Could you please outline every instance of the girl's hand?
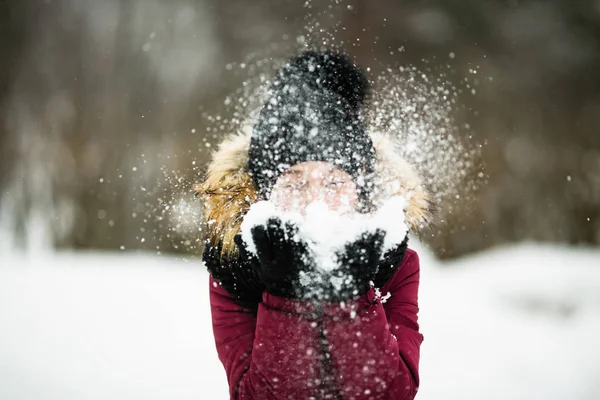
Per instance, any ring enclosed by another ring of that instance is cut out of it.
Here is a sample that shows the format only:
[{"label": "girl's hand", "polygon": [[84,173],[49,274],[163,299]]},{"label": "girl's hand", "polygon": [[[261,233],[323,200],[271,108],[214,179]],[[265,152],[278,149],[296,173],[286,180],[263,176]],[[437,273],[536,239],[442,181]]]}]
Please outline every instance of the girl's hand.
[{"label": "girl's hand", "polygon": [[368,232],[363,233],[356,241],[346,244],[344,250],[337,253],[337,261],[338,267],[332,271],[330,279],[331,284],[330,289],[330,295],[328,300],[338,302],[350,300],[358,297],[367,292],[378,271],[378,267],[382,256],[385,234],[384,230],[378,229],[374,233]]},{"label": "girl's hand", "polygon": [[[284,222],[278,218],[270,218],[266,225],[257,225],[251,228],[252,239],[255,245],[257,262],[250,264],[257,272],[269,293],[277,296],[289,298],[300,298],[304,297],[305,288],[300,284],[300,273],[311,271],[315,265],[306,242],[299,238],[297,226],[289,222]],[[237,235],[235,241],[241,252],[247,254],[248,252],[241,236]]]}]

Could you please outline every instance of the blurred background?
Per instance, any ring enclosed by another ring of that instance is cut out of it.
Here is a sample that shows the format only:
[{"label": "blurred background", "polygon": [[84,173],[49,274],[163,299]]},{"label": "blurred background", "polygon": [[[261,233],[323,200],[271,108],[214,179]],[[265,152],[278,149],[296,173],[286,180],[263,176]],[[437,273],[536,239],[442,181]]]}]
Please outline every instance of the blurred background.
[{"label": "blurred background", "polygon": [[[433,270],[423,280],[424,329],[429,327],[429,349],[424,348],[425,369],[441,366],[425,380],[424,398],[563,398],[600,399],[600,354],[589,347],[565,348],[565,343],[591,343],[599,333],[600,281],[600,175],[600,0],[344,0],[316,1],[270,0],[0,0],[0,264],[27,265],[26,258],[42,256],[40,263],[79,268],[89,263],[92,276],[67,272],[35,274],[5,268],[0,282],[0,317],[16,331],[0,334],[7,346],[0,348],[0,382],[18,382],[3,398],[37,398],[18,394],[33,381],[58,398],[95,398],[83,388],[73,389],[65,382],[77,375],[90,389],[105,372],[99,353],[87,353],[89,342],[106,352],[116,341],[126,340],[105,359],[136,369],[164,342],[190,344],[168,348],[192,363],[209,353],[216,372],[208,382],[223,382],[209,336],[199,348],[193,339],[210,331],[207,309],[191,325],[181,306],[205,305],[205,287],[194,286],[201,248],[201,207],[191,188],[201,177],[212,150],[253,105],[255,89],[282,59],[305,47],[334,46],[350,53],[375,82],[383,73],[403,81],[408,76],[449,87],[451,100],[444,103],[443,127],[452,126],[452,152],[434,140],[425,147],[429,162],[418,167],[431,191],[453,186],[435,199],[437,213],[431,226],[421,232],[425,257]],[[132,371],[121,368],[97,398],[173,398],[173,392],[135,389],[135,383],[161,375],[163,370],[137,372],[127,385],[120,380]],[[165,384],[180,385],[179,399],[201,391],[190,368],[187,375],[172,373]],[[454,353],[458,344],[482,343],[473,357],[507,357],[491,369],[481,368],[480,359]],[[464,372],[476,376],[482,388],[440,369],[453,357],[464,360]],[[456,325],[485,314],[483,330],[466,337]],[[35,350],[59,339],[59,346],[38,365]],[[129,328],[129,340],[103,334],[115,324]],[[538,391],[509,395],[508,387],[525,388],[539,377]],[[86,250],[85,254],[110,254],[109,258],[70,259],[73,250]],[[48,372],[70,350],[70,367],[62,366],[54,379]],[[138,338],[168,326],[173,329],[141,345]],[[142,257],[115,271],[126,253]],[[490,309],[471,309],[472,303],[490,297]],[[448,393],[436,392],[435,376],[447,385]],[[506,371],[501,366],[512,371],[494,385],[483,385]],[[162,320],[146,308],[157,306],[165,313]],[[135,297],[131,314],[117,314]],[[90,340],[74,345],[68,332]],[[165,366],[182,362],[162,354]],[[535,362],[523,364],[532,345]],[[541,379],[554,380],[544,393]],[[521,324],[527,324],[525,339],[519,338]],[[462,309],[454,320],[451,304]],[[579,393],[568,392],[576,381]],[[148,265],[143,272],[130,265]],[[498,349],[493,355],[483,343]],[[45,386],[33,377],[45,376]],[[155,265],[174,265],[169,271]],[[544,369],[564,361],[558,369]]]},{"label": "blurred background", "polygon": [[[405,65],[428,71],[452,70],[443,78],[458,89],[454,118],[459,138],[481,147],[472,174],[485,170],[486,177],[469,196],[453,203],[453,213],[437,219],[434,231],[424,237],[440,257],[455,257],[499,244],[527,240],[576,244],[600,245],[600,2],[595,0],[355,1],[307,2],[301,1],[121,0],[1,0],[0,5],[0,152],[0,223],[4,247],[38,248],[134,249],[189,252],[199,250],[190,244],[199,229],[190,186],[200,179],[212,145],[222,139],[223,129],[216,135],[216,118],[230,119],[232,111],[223,102],[257,71],[245,67],[257,61],[290,56],[307,37],[317,44],[322,39],[349,52],[375,78],[383,69]],[[476,95],[463,86],[466,80],[476,91]]]}]

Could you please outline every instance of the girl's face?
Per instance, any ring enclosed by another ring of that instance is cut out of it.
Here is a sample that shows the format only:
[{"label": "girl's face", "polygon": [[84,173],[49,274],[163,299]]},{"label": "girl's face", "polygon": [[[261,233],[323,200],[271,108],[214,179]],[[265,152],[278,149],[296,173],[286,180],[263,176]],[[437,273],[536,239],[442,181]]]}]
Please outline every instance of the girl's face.
[{"label": "girl's face", "polygon": [[331,209],[343,214],[349,214],[355,211],[358,199],[356,185],[349,174],[326,162],[309,161],[295,165],[283,173],[276,181],[271,194],[271,199],[276,206],[283,211],[295,211],[303,213],[309,204],[316,201],[324,202]]}]

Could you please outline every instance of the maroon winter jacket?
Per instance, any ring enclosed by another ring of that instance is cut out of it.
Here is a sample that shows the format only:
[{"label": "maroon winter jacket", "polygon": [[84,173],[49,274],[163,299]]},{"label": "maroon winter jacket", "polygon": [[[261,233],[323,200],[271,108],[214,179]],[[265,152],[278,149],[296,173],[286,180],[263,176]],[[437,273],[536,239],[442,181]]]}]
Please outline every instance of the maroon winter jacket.
[{"label": "maroon winter jacket", "polygon": [[[386,301],[378,297],[373,289],[356,300],[340,304],[319,304],[277,297],[265,292],[256,312],[242,308],[211,276],[210,283],[210,296],[214,334],[218,355],[225,368],[230,388],[231,399],[243,400],[290,399],[388,399],[401,400],[415,398],[419,383],[418,366],[422,339],[417,320],[420,267],[417,253],[408,249],[401,266],[381,290],[383,297],[389,292],[391,296]],[[326,375],[332,377],[333,385],[324,385]]]}]

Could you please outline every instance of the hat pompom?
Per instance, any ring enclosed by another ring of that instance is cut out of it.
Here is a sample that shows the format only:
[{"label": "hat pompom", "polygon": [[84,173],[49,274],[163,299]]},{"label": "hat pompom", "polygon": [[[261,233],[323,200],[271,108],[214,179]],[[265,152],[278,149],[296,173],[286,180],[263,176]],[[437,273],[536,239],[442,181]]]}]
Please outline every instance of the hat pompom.
[{"label": "hat pompom", "polygon": [[292,80],[299,79],[316,90],[327,90],[343,98],[354,111],[358,111],[364,103],[369,91],[369,82],[363,71],[355,65],[347,55],[331,51],[316,52],[312,51],[306,51],[293,58],[279,71],[279,81],[283,84]]}]

